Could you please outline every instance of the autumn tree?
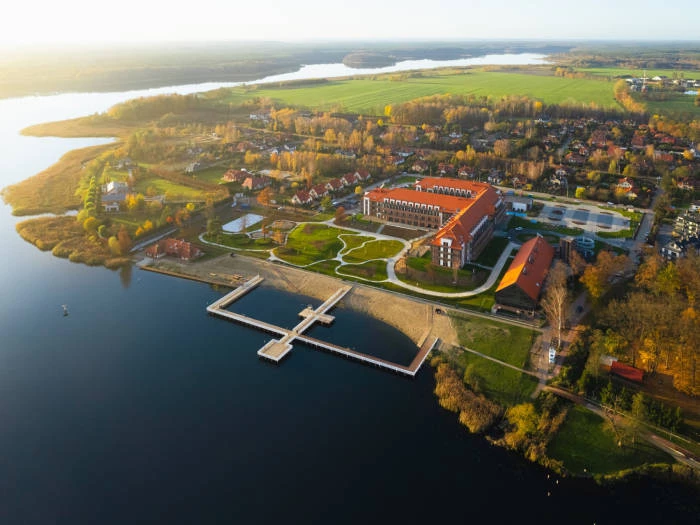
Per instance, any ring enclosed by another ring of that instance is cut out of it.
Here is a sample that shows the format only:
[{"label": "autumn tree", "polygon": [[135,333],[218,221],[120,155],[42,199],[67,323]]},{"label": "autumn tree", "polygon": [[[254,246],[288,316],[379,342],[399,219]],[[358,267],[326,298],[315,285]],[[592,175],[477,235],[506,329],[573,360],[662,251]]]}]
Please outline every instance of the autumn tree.
[{"label": "autumn tree", "polygon": [[336,209],[335,214],[335,218],[334,220],[335,224],[342,224],[344,221],[346,217],[345,216],[345,208],[342,206],[340,206]]},{"label": "autumn tree", "polygon": [[119,231],[117,236],[119,251],[119,255],[127,255],[132,246],[132,242],[129,234],[125,226],[123,224]]},{"label": "autumn tree", "polygon": [[257,201],[263,206],[269,206],[271,202],[272,198],[272,189],[268,186],[260,191],[257,197]]},{"label": "autumn tree", "polygon": [[547,279],[547,285],[541,305],[550,324],[556,331],[558,340],[561,341],[562,333],[566,320],[569,303],[569,295],[567,287],[567,270],[565,265],[562,261],[557,261],[550,273]]}]

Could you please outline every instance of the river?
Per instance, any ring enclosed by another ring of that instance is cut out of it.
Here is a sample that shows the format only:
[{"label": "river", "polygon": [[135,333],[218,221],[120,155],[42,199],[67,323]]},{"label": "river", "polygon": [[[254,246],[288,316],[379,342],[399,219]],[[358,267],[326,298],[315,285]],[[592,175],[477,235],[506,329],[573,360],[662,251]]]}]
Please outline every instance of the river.
[{"label": "river", "polygon": [[[0,283],[0,524],[244,523],[430,523],[439,521],[568,523],[679,522],[684,518],[679,506],[689,501],[685,492],[651,483],[635,483],[610,491],[583,480],[558,480],[514,454],[467,434],[454,415],[439,408],[432,392],[433,380],[428,367],[413,381],[297,345],[289,358],[277,367],[261,361],[255,354],[267,335],[207,316],[204,308],[223,293],[205,285],[132,269],[117,271],[77,265],[41,252],[21,240],[14,230],[15,219],[6,205],[0,206]],[[99,139],[22,138],[18,131],[29,124],[95,113],[127,98],[172,92],[188,93],[220,86],[208,84],[121,93],[75,94],[0,100],[0,187],[22,180],[51,164],[69,149],[105,142]],[[391,347],[394,358],[407,357],[415,348],[404,335],[364,315],[338,307],[333,328],[315,328],[314,336],[331,330],[332,338],[371,353]],[[296,321],[296,313],[313,299],[263,287],[249,295],[239,307],[286,326]],[[67,303],[70,315],[63,318],[60,305]]]}]

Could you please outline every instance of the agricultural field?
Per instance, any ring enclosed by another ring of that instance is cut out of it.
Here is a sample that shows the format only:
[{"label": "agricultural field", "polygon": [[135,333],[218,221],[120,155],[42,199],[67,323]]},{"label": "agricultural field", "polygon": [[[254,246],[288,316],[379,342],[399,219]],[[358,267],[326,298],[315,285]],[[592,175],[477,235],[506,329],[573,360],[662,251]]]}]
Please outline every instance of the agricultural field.
[{"label": "agricultural field", "polygon": [[337,109],[368,114],[382,115],[386,105],[397,104],[421,97],[446,93],[467,95],[499,97],[510,95],[526,95],[541,99],[547,103],[593,102],[602,107],[619,107],[613,96],[613,84],[602,80],[560,78],[560,77],[484,71],[475,69],[457,73],[451,72],[422,73],[418,76],[397,81],[385,76],[374,80],[366,78],[330,81],[319,85],[292,87],[232,88],[225,98],[226,102],[238,104],[255,97],[266,97],[291,105],[324,109]]},{"label": "agricultural field", "polygon": [[146,195],[153,192],[158,195],[166,195],[166,201],[205,201],[207,192],[191,187],[178,184],[164,179],[154,177],[150,177],[138,181],[134,189],[138,192]]}]

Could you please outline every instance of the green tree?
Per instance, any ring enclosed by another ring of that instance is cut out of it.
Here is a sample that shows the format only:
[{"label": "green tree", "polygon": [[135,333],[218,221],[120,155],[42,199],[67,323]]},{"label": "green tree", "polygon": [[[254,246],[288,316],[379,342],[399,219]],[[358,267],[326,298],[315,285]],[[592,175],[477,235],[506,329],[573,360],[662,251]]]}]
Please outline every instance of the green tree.
[{"label": "green tree", "polygon": [[326,195],[321,200],[320,205],[323,210],[326,211],[330,210],[332,206],[332,200],[330,196]]}]

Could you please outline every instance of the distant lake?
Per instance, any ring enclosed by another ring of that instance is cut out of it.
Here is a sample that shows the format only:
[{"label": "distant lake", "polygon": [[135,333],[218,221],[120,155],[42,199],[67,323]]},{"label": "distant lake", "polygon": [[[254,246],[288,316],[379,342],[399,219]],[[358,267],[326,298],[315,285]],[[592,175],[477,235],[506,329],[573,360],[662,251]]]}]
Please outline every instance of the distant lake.
[{"label": "distant lake", "polygon": [[[425,367],[414,381],[298,345],[279,367],[259,360],[255,352],[270,336],[206,315],[205,306],[221,296],[225,290],[129,268],[119,271],[77,265],[42,252],[20,239],[8,205],[0,205],[0,284],[0,524],[261,523],[521,523],[682,523],[694,496],[681,488],[637,481],[611,490],[583,480],[559,480],[514,454],[467,433],[454,415],[437,406],[431,368]],[[0,187],[22,180],[49,166],[68,150],[109,141],[105,139],[68,139],[21,137],[18,130],[31,124],[104,111],[119,101],[161,93],[188,93],[220,87],[219,83],[117,93],[70,94],[0,100]],[[367,316],[341,307],[334,326],[314,328],[314,335],[398,359],[409,359],[415,347],[402,333]],[[263,287],[247,296],[238,308],[281,324],[294,323],[300,309],[316,300]],[[67,303],[70,315],[63,318],[61,305]]]}]

